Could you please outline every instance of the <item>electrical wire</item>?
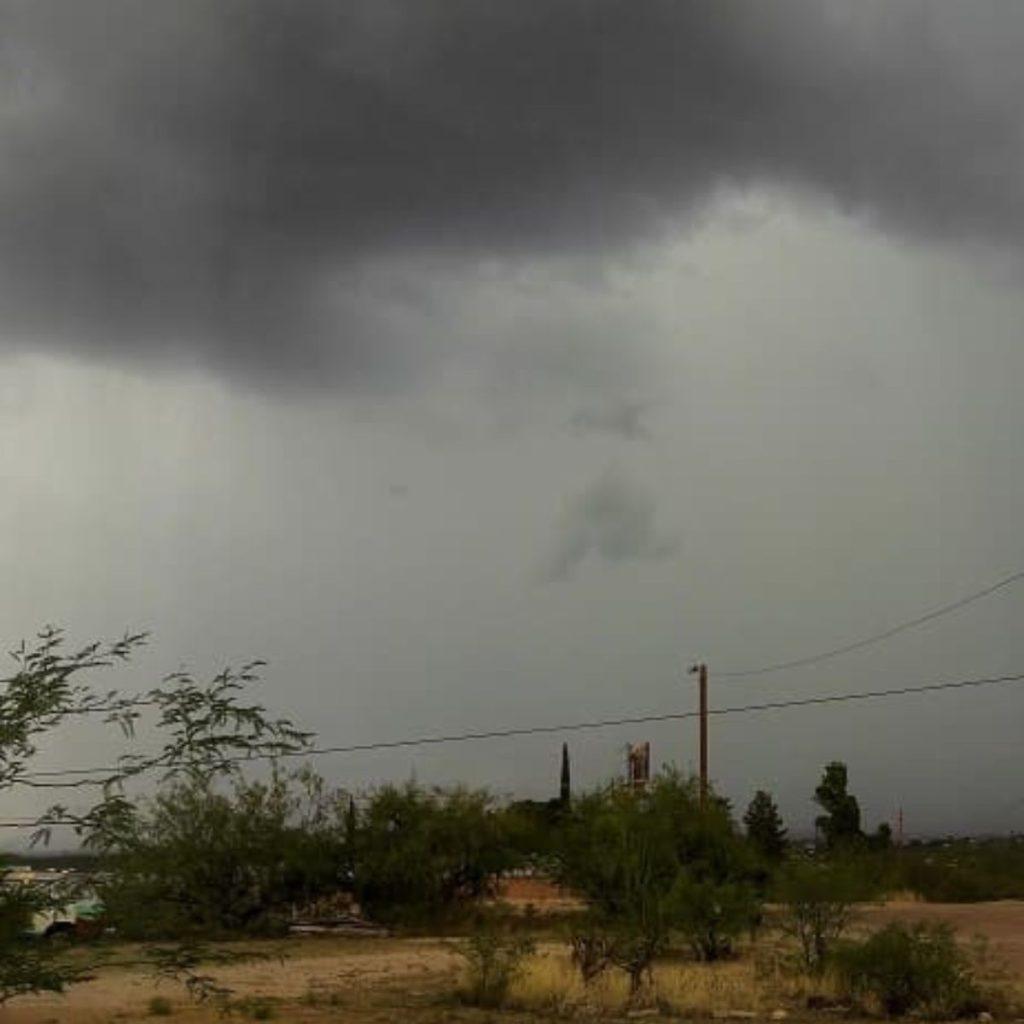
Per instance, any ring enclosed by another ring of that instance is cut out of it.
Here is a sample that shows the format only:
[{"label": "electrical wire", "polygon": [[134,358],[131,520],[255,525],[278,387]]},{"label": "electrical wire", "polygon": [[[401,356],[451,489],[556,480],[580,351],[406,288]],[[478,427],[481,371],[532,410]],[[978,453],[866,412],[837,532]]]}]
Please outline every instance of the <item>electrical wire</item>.
[{"label": "electrical wire", "polygon": [[[699,711],[683,711],[527,727],[518,727],[452,734],[416,737],[387,741],[316,747],[282,753],[239,757],[226,759],[226,763],[239,764],[260,760],[273,760],[283,758],[300,758],[370,752],[395,749],[609,728],[621,726],[693,719],[699,716]],[[1005,683],[1024,681],[1024,673],[1009,675],[827,695],[769,701],[709,709],[709,715],[715,717],[847,702],[883,699],[915,694],[981,687]],[[116,778],[119,768],[108,765],[88,768],[49,769],[27,773],[15,782],[59,778],[106,775],[111,779]],[[158,766],[164,769],[176,767],[172,764]]]},{"label": "electrical wire", "polygon": [[901,623],[880,632],[841,646],[806,656],[783,662],[750,669],[731,671],[714,671],[715,679],[735,679],[757,676],[820,663],[882,642],[894,636],[927,623],[958,610],[1024,579],[1024,569],[1021,569],[980,590],[967,595],[915,618]]}]

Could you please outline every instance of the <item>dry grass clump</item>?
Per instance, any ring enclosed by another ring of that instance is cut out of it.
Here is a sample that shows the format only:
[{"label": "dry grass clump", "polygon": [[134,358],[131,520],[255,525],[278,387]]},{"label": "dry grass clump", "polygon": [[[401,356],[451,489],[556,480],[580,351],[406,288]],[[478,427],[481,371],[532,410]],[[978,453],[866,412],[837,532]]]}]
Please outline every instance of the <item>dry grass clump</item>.
[{"label": "dry grass clump", "polygon": [[524,964],[521,972],[508,989],[507,1004],[525,1010],[558,1014],[581,1012],[612,1015],[642,1006],[651,1006],[679,1016],[701,1018],[737,1012],[751,1012],[765,1016],[775,1009],[794,1002],[805,1004],[810,995],[827,1000],[835,996],[832,983],[827,979],[813,981],[785,969],[781,962],[746,959],[708,964],[689,961],[665,961],[655,965],[651,978],[631,1001],[627,974],[609,968],[586,986],[567,949],[545,949]]},{"label": "dry grass clump", "polygon": [[805,971],[792,946],[783,942],[776,942],[764,946],[751,955],[756,983],[763,995],[763,1001],[777,1008],[792,1005],[806,1006],[815,1004],[830,1005],[843,1000],[842,988],[833,971],[826,970],[819,973]]},{"label": "dry grass clump", "polygon": [[655,970],[654,985],[658,1004],[670,1012],[683,1016],[706,1017],[719,1013],[751,1011],[764,1015],[777,1005],[758,981],[755,965],[747,960],[711,964],[693,963],[667,964]]},{"label": "dry grass clump", "polygon": [[629,979],[623,972],[609,970],[602,973],[588,985],[584,985],[579,970],[573,965],[568,949],[560,948],[556,950],[545,950],[528,960],[509,988],[507,999],[509,1005],[528,1010],[561,1014],[584,1008],[609,1012],[621,1011],[629,1002]]}]

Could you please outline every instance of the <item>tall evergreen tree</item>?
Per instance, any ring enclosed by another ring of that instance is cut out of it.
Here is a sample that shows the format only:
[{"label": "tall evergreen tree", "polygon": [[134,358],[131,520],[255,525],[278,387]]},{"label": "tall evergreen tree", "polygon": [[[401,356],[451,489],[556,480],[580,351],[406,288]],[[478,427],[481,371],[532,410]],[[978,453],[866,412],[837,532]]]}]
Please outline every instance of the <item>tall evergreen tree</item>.
[{"label": "tall evergreen tree", "polygon": [[568,806],[571,799],[571,790],[570,761],[567,743],[563,743],[560,783],[560,793],[559,800],[562,806]]},{"label": "tall evergreen tree", "polygon": [[771,861],[781,859],[785,851],[787,842],[787,832],[777,806],[771,795],[766,790],[758,790],[751,801],[743,818],[748,839],[758,852]]}]

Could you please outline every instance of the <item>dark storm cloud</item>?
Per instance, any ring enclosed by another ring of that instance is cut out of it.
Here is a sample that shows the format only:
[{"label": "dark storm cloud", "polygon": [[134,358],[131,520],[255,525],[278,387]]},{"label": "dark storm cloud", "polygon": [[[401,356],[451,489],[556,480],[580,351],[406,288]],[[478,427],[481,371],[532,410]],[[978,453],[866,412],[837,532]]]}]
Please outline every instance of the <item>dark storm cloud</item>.
[{"label": "dark storm cloud", "polygon": [[545,578],[552,581],[567,579],[592,552],[609,562],[645,560],[662,560],[672,555],[676,549],[676,542],[660,534],[656,525],[656,504],[652,497],[631,481],[614,472],[608,472],[568,502],[552,553],[545,568]]},{"label": "dark storm cloud", "polygon": [[482,257],[611,250],[689,216],[720,187],[765,182],[805,187],[898,228],[942,237],[972,235],[1017,244],[1024,230],[1018,56],[1024,9],[1000,3],[791,3],[576,0],[512,3],[502,0],[331,0],[182,0],[157,5],[111,0],[3,0],[0,183],[0,298],[5,339],[196,363],[261,380],[343,382],[400,379],[434,354],[409,320],[388,315],[389,294],[365,268],[420,252],[458,267]]}]

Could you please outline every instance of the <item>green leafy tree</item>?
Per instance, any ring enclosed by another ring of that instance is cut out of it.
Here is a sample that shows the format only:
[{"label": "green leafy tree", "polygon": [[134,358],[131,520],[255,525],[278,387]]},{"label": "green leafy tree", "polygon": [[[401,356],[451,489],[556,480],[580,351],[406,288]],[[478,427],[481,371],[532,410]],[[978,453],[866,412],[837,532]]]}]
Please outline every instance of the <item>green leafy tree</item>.
[{"label": "green leafy tree", "polygon": [[513,862],[503,823],[488,793],[460,788],[427,790],[410,783],[404,787],[384,786],[371,795],[360,812],[355,845],[353,886],[358,903],[369,916],[384,922],[409,923],[430,921],[447,916],[494,892],[499,878]]},{"label": "green leafy tree", "polygon": [[549,871],[552,856],[557,847],[559,834],[568,808],[559,798],[545,801],[521,800],[512,802],[501,811],[508,843],[518,863]]},{"label": "green leafy tree", "polygon": [[247,782],[239,775],[224,786],[204,777],[185,779],[163,789],[154,799],[136,804],[111,843],[104,848],[100,894],[112,924],[128,939],[271,933],[282,929],[291,909],[339,891],[345,885],[344,799],[325,792],[321,779],[306,769],[288,778],[276,773],[269,782]]},{"label": "green leafy tree", "polygon": [[[156,775],[166,780],[215,778],[242,760],[295,752],[305,747],[309,738],[286,719],[271,719],[262,707],[242,702],[242,691],[257,678],[259,662],[235,672],[227,669],[208,683],[199,683],[184,671],[170,675],[157,687],[136,695],[98,689],[90,682],[92,674],[130,660],[147,636],[133,633],[111,643],[95,642],[71,649],[61,629],[46,628],[30,643],[23,643],[12,652],[14,670],[0,681],[0,792],[16,786],[38,787],[64,784],[33,773],[33,762],[41,742],[86,716],[117,728],[131,744],[135,725],[143,716],[163,743],[153,752],[130,749],[107,771],[75,776],[68,784],[80,795],[93,794],[91,805],[81,814],[57,804],[39,818],[36,839],[46,841],[55,824],[71,824],[80,835],[102,848],[108,846],[132,818],[135,808],[124,787],[127,782]],[[80,957],[73,963],[52,948],[23,942],[21,933],[33,914],[60,908],[70,895],[15,881],[9,873],[0,875],[0,1002],[31,991],[60,991],[94,969],[96,964]],[[146,947],[139,956],[162,974],[182,978],[198,994],[211,992],[213,984],[196,971],[201,957],[196,945]]]},{"label": "green leafy tree", "polygon": [[743,818],[746,829],[747,839],[758,853],[770,862],[777,862],[784,856],[787,846],[787,831],[777,806],[771,795],[766,790],[758,790],[751,801]]},{"label": "green leafy tree", "polygon": [[[558,860],[558,880],[586,896],[592,910],[574,945],[581,951],[598,950],[603,960],[617,964],[629,973],[632,987],[637,987],[674,928],[685,933],[699,956],[712,960],[728,953],[735,936],[757,916],[758,902],[751,881],[755,864],[729,816],[728,804],[714,799],[702,810],[696,781],[666,770],[641,791],[614,785],[576,799],[565,825]],[[593,957],[579,956],[582,972]]]},{"label": "green leafy tree", "polygon": [[860,808],[857,799],[848,792],[848,774],[846,765],[841,762],[831,762],[825,767],[821,781],[815,791],[815,801],[825,812],[816,819],[816,824],[821,833],[827,849],[831,850],[855,844],[862,840]]},{"label": "green leafy tree", "polygon": [[575,799],[563,830],[557,858],[557,877],[561,883],[585,895],[590,905],[589,913],[572,939],[576,962],[586,983],[606,965],[613,964],[629,974],[631,993],[637,993],[654,959],[667,942],[671,926],[671,891],[680,870],[672,820],[653,811],[653,791],[639,792],[615,785]]},{"label": "green leafy tree", "polygon": [[51,943],[26,942],[25,934],[31,927],[34,917],[56,909],[55,893],[13,878],[9,872],[0,872],[0,1005],[16,995],[46,991],[61,991],[85,972],[83,968],[74,966],[58,956]]}]

